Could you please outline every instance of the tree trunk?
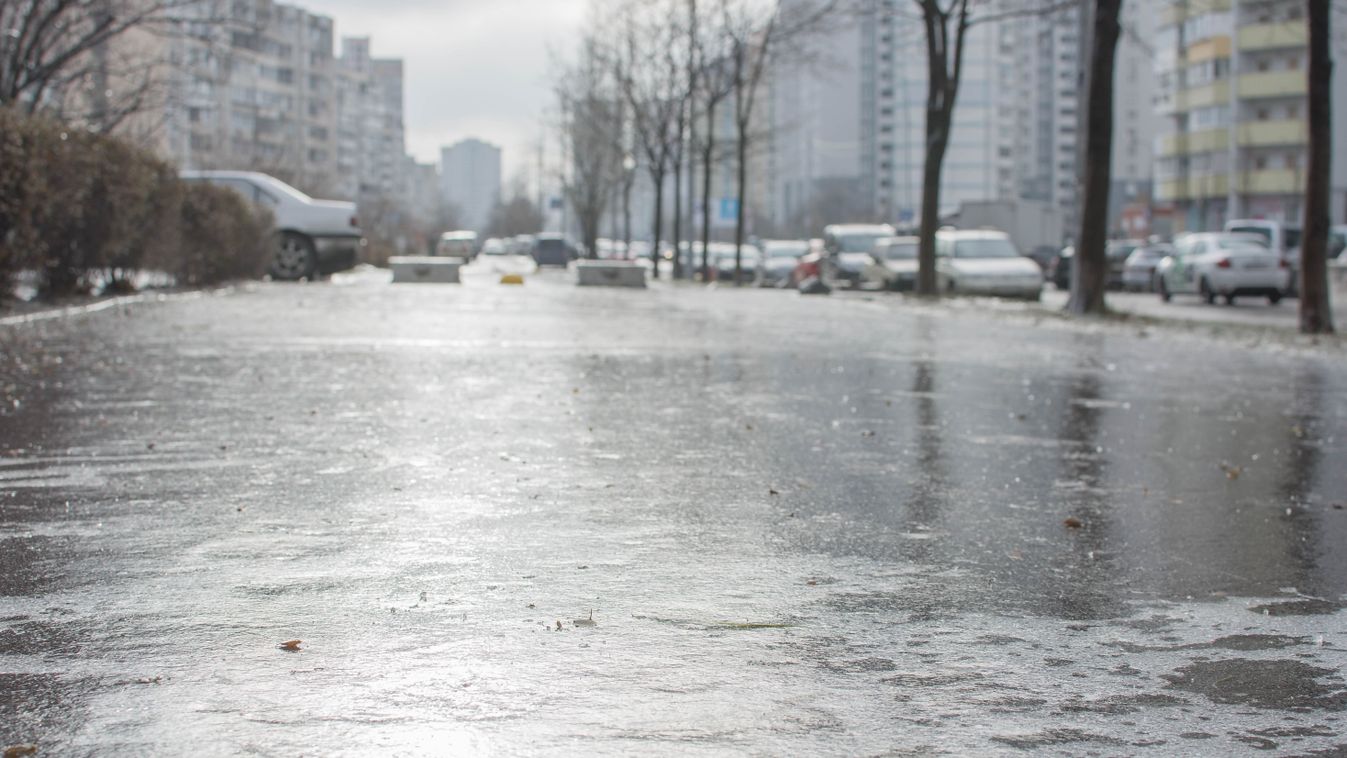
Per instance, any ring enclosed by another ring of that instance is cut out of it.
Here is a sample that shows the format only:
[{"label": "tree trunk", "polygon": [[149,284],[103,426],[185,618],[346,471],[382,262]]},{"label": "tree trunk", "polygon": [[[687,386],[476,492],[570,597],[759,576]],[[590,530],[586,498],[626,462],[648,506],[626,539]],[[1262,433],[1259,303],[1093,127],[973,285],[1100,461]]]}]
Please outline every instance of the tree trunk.
[{"label": "tree trunk", "polygon": [[927,109],[926,152],[923,174],[921,217],[919,232],[918,263],[918,276],[914,290],[916,295],[929,297],[937,295],[935,234],[939,224],[940,183],[943,160],[948,143],[951,114],[942,110]]},{"label": "tree trunk", "polygon": [[624,182],[622,203],[623,207],[623,227],[624,255],[630,256],[631,242],[631,219],[630,200],[632,188],[634,181],[634,174],[629,170]]},{"label": "tree trunk", "polygon": [[1327,256],[1330,216],[1330,185],[1332,158],[1331,87],[1332,69],[1330,23],[1332,14],[1329,0],[1307,0],[1308,52],[1308,170],[1306,176],[1303,236],[1301,243],[1299,320],[1301,333],[1322,334],[1334,332],[1330,294],[1327,278]]},{"label": "tree trunk", "polygon": [[[674,176],[674,202],[672,224],[672,244],[674,252],[672,278],[676,280],[683,278],[683,262],[680,249],[682,229],[682,186],[683,150],[680,143],[675,160],[672,165]],[[677,138],[681,144],[683,136],[683,129],[680,124]]]},{"label": "tree trunk", "polygon": [[702,248],[700,265],[702,280],[707,282],[709,275],[709,246],[711,223],[711,194],[715,141],[714,134],[715,101],[707,104],[707,132],[703,148],[702,225],[702,231],[701,236]]},{"label": "tree trunk", "polygon": [[1083,171],[1083,196],[1072,275],[1071,292],[1066,311],[1078,315],[1103,315],[1106,311],[1105,295],[1108,277],[1107,244],[1107,216],[1111,176],[1114,61],[1120,26],[1119,20],[1122,0],[1095,0],[1093,33],[1087,94],[1086,148]]},{"label": "tree trunk", "polygon": [[738,130],[736,150],[737,158],[737,207],[735,241],[735,286],[741,286],[742,278],[742,247],[744,239],[747,202],[745,202],[747,175],[747,163],[748,131],[747,124],[740,122]]},{"label": "tree trunk", "polygon": [[662,211],[664,170],[650,172],[655,185],[655,195],[653,225],[653,239],[651,253],[652,267],[651,276],[655,279],[659,279],[660,245],[662,237]]}]

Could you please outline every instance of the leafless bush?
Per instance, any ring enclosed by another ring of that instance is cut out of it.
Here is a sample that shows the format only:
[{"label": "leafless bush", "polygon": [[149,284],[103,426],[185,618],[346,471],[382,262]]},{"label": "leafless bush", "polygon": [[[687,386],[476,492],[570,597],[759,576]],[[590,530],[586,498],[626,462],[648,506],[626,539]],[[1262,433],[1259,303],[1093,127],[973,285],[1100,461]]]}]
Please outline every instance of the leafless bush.
[{"label": "leafless bush", "polygon": [[268,213],[259,212],[234,191],[204,183],[185,183],[183,187],[181,210],[182,243],[178,253],[165,262],[180,284],[194,286],[210,285],[233,280],[259,277],[264,270],[274,245],[273,220]]}]

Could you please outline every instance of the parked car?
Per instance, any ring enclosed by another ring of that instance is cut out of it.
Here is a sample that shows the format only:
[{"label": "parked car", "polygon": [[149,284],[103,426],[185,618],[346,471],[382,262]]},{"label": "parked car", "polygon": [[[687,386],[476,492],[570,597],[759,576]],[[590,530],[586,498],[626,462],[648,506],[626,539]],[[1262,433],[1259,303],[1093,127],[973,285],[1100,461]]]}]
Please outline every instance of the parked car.
[{"label": "parked car", "polygon": [[1072,265],[1074,260],[1075,252],[1074,246],[1066,246],[1053,258],[1046,272],[1046,276],[1054,285],[1057,290],[1070,290]]},{"label": "parked car", "polygon": [[820,239],[811,239],[809,252],[799,258],[796,265],[791,274],[790,283],[793,287],[808,279],[821,279],[827,255]]},{"label": "parked car", "polygon": [[435,256],[456,257],[470,260],[475,257],[477,250],[477,235],[474,231],[462,230],[457,230],[442,233],[434,252]]},{"label": "parked car", "polygon": [[1106,245],[1106,259],[1108,268],[1107,285],[1108,289],[1121,289],[1125,287],[1124,272],[1126,262],[1133,252],[1145,245],[1145,240],[1111,240]]},{"label": "parked car", "polygon": [[1328,249],[1328,257],[1332,259],[1347,260],[1342,258],[1342,253],[1347,247],[1347,225],[1338,225],[1330,228],[1330,233]]},{"label": "parked car", "polygon": [[1231,219],[1224,224],[1224,231],[1230,233],[1255,234],[1288,265],[1290,281],[1285,294],[1295,296],[1298,292],[1300,261],[1300,252],[1302,232],[1300,225],[1262,219]]},{"label": "parked car", "polygon": [[937,261],[936,273],[938,286],[944,291],[949,293],[1009,296],[1038,300],[1041,296],[1043,277],[1041,269],[1029,258],[1022,256],[1004,232],[981,230],[939,230],[936,235]]},{"label": "parked car", "polygon": [[1220,296],[1232,305],[1238,296],[1264,296],[1273,304],[1279,303],[1289,285],[1290,268],[1286,258],[1261,243],[1261,236],[1242,233],[1194,233],[1182,235],[1175,240],[1173,254],[1163,259],[1157,267],[1156,286],[1162,300],[1168,302],[1172,296],[1182,294],[1197,294],[1211,304]]},{"label": "parked car", "polygon": [[887,224],[836,224],[825,227],[823,239],[827,253],[827,272],[833,279],[844,282],[853,288],[861,286],[865,269],[872,262],[871,253],[877,240],[894,236],[894,228]]},{"label": "parked car", "polygon": [[792,274],[801,256],[809,252],[809,243],[805,240],[767,240],[760,243],[761,257],[757,273],[758,286],[783,287],[790,285]]},{"label": "parked car", "polygon": [[270,211],[275,220],[276,249],[267,271],[274,279],[297,280],[347,269],[354,265],[359,249],[364,243],[358,223],[356,205],[350,202],[314,199],[277,178],[259,172],[209,170],[180,172],[180,179],[191,182],[206,182],[234,190],[250,202]]},{"label": "parked car", "polygon": [[511,254],[523,256],[531,255],[532,248],[535,241],[534,235],[528,234],[521,234],[513,237],[508,242]]},{"label": "parked car", "polygon": [[1122,276],[1123,288],[1130,291],[1149,292],[1154,290],[1156,268],[1160,261],[1173,252],[1172,246],[1165,244],[1154,244],[1136,248],[1125,261]]},{"label": "parked car", "polygon": [[[718,282],[736,282],[736,259],[734,245],[730,244],[718,248],[718,243],[712,243],[711,252],[712,256],[711,265],[713,275]],[[751,282],[757,277],[757,270],[761,255],[755,246],[744,245],[740,247],[739,259],[740,263],[738,281],[744,283]]]},{"label": "parked car", "polygon": [[1053,260],[1058,254],[1058,250],[1050,245],[1041,245],[1024,254],[1028,257],[1033,260],[1039,265],[1041,269],[1047,272],[1050,267]]},{"label": "parked car", "polygon": [[510,252],[504,240],[497,238],[489,238],[482,243],[481,253],[485,255],[498,256],[506,255]]},{"label": "parked car", "polygon": [[876,241],[872,254],[872,261],[864,273],[865,280],[879,283],[883,288],[896,291],[906,291],[914,289],[918,268],[918,238],[913,236],[883,237]]},{"label": "parked car", "polygon": [[556,266],[565,267],[578,256],[577,250],[563,235],[554,233],[546,233],[537,235],[531,255],[538,266]]}]

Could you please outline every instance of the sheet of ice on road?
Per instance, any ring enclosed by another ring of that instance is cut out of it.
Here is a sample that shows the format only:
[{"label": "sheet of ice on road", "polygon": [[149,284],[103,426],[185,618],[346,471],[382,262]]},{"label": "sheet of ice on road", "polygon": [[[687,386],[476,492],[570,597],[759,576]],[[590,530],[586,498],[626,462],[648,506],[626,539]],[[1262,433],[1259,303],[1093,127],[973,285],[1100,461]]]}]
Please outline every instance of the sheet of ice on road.
[{"label": "sheet of ice on road", "polygon": [[453,289],[391,287],[376,277],[308,287],[277,286],[11,330],[0,363],[7,395],[0,480],[0,744],[34,744],[50,754],[467,754],[823,754],[1048,752],[1157,755],[1330,750],[1343,744],[1347,489],[1347,376],[1340,353],[1265,346],[1249,349],[1127,327],[1031,326],[1030,318],[760,291],[577,290],[563,274],[531,276],[525,288],[501,288],[487,271]]}]

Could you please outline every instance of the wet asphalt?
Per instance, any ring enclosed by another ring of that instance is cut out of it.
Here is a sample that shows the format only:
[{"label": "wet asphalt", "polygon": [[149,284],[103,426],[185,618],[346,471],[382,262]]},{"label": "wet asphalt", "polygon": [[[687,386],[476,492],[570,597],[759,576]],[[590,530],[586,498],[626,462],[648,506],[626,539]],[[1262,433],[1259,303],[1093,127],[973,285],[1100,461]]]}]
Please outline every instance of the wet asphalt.
[{"label": "wet asphalt", "polygon": [[791,292],[657,285],[645,290],[577,288],[564,272],[543,272],[512,288],[481,263],[456,285],[390,285],[383,271],[361,271],[309,285],[266,284],[0,328],[0,746],[35,745],[39,755],[1007,755],[1344,754],[1347,750],[1347,538],[1347,355],[1340,346],[1115,323],[1082,325],[999,304],[916,305],[892,296],[803,297]]}]

